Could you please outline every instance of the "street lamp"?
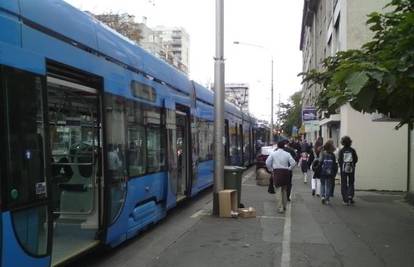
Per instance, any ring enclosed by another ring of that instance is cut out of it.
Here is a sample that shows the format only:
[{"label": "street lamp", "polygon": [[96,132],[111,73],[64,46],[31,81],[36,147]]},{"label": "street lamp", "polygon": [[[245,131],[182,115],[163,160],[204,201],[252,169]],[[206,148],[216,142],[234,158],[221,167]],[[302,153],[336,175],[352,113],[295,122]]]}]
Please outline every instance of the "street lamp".
[{"label": "street lamp", "polygon": [[269,142],[272,143],[273,143],[273,138],[274,120],[273,118],[274,114],[274,110],[273,112],[274,104],[274,85],[273,78],[274,80],[273,71],[273,62],[274,64],[273,56],[269,49],[263,46],[255,44],[237,41],[233,41],[233,44],[238,45],[244,45],[258,48],[266,50],[271,56],[271,116],[270,129]]}]

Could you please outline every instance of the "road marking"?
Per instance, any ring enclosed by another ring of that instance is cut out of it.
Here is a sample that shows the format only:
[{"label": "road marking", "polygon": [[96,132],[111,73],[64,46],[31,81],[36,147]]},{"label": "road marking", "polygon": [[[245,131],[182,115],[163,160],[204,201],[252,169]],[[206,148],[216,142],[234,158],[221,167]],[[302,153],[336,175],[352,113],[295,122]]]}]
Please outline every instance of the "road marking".
[{"label": "road marking", "polygon": [[207,210],[206,210],[203,209],[198,211],[189,217],[193,218],[198,218],[198,217],[210,215],[211,212]]},{"label": "road marking", "polygon": [[284,228],[283,235],[282,248],[281,267],[290,267],[290,249],[291,229],[291,206],[290,201],[287,206],[286,214],[285,215]]},{"label": "road marking", "polygon": [[282,220],[286,219],[285,217],[277,216],[257,216],[257,218],[266,219],[282,219]]}]

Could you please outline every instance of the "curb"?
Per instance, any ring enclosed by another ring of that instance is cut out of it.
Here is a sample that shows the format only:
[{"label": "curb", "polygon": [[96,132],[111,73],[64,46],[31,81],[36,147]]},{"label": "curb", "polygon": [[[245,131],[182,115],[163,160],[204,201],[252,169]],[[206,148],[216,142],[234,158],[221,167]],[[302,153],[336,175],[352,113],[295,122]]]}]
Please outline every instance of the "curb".
[{"label": "curb", "polygon": [[408,192],[405,197],[405,199],[409,204],[414,205],[414,192]]}]

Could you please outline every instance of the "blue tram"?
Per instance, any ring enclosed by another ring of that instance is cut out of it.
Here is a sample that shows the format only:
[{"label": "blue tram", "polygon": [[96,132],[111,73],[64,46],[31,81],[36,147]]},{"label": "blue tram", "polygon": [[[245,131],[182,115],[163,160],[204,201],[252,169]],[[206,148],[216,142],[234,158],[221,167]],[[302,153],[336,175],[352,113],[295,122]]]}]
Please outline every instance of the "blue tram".
[{"label": "blue tram", "polygon": [[[190,198],[213,184],[213,93],[195,82],[191,81],[182,73],[150,54],[88,15],[59,0],[1,0],[0,5],[0,139],[2,150],[0,156],[1,198],[0,267],[39,267],[60,265],[102,244],[113,247],[134,236],[147,226],[162,219],[179,201]],[[255,119],[241,113],[236,107],[226,102],[225,137],[226,164],[248,165],[253,163],[255,154]]]}]

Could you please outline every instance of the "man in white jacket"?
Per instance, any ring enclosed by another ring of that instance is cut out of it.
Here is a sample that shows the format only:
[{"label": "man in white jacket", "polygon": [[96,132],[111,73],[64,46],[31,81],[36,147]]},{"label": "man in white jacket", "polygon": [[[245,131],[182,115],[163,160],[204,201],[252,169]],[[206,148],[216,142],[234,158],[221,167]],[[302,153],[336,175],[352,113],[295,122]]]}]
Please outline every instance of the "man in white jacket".
[{"label": "man in white jacket", "polygon": [[278,207],[278,212],[282,213],[286,210],[287,196],[287,187],[289,179],[290,172],[296,164],[296,162],[289,153],[283,150],[284,144],[286,143],[282,141],[278,143],[278,148],[269,155],[266,161],[266,165],[268,170],[272,172],[274,184],[276,188],[276,199]]}]

